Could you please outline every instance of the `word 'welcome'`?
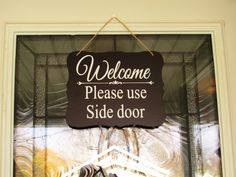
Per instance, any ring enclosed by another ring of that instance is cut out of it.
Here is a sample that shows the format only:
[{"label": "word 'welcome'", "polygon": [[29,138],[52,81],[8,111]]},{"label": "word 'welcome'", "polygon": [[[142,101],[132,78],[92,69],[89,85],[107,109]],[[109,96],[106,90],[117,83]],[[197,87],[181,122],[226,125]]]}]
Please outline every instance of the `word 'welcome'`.
[{"label": "word 'welcome'", "polygon": [[[110,67],[109,63],[106,59],[102,61],[105,66],[102,67],[106,69],[104,69],[100,70],[101,66],[97,65],[95,69],[94,66],[94,57],[91,55],[84,55],[78,62],[76,66],[76,72],[79,76],[83,76],[86,75],[87,81],[87,82],[91,82],[93,80],[100,81],[106,78],[109,79],[121,79],[119,80],[126,79],[149,79],[150,75],[151,75],[150,68],[143,69],[139,69],[135,68],[134,69],[128,68],[121,68],[121,62],[119,61],[118,60],[114,68]],[[93,73],[91,72],[94,71]]]}]

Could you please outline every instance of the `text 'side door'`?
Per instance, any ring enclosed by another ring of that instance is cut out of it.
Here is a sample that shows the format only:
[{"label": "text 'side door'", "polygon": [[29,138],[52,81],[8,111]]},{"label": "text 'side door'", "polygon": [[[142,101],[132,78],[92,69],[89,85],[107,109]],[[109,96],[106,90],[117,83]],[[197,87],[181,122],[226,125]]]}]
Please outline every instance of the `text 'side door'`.
[{"label": "text 'side door'", "polygon": [[79,49],[93,36],[85,35],[18,35],[16,46],[15,104],[14,119],[14,177],[21,177],[152,177],[221,177],[221,154],[214,68],[211,35],[137,35],[151,50],[153,55],[138,45],[136,40],[129,35],[99,35],[85,51],[79,52]]}]

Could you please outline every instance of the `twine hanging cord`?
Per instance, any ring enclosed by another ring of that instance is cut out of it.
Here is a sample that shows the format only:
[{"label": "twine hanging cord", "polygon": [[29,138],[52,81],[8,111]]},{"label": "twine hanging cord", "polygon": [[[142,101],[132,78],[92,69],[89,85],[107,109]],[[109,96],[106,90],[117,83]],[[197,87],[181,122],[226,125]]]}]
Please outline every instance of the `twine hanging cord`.
[{"label": "twine hanging cord", "polygon": [[136,39],[141,46],[145,49],[153,56],[154,56],[153,52],[138,38],[126,24],[116,17],[113,17],[109,19],[96,33],[86,44],[82,47],[76,55],[77,57],[83,50],[87,49],[87,48],[90,44],[97,36],[112,20],[117,20],[126,30],[130,32],[132,36]]}]

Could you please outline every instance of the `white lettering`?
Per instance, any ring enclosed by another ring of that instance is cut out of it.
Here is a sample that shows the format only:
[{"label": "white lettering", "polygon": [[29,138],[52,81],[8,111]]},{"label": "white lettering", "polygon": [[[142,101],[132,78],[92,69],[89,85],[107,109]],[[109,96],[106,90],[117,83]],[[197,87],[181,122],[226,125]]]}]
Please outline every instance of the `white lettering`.
[{"label": "white lettering", "polygon": [[91,113],[89,114],[91,115],[87,114],[87,119],[93,119],[94,115],[93,111],[90,109],[93,109],[94,106],[92,105],[88,105],[87,108],[87,112]]},{"label": "white lettering", "polygon": [[128,119],[132,117],[135,118],[144,118],[144,114],[145,108],[139,108],[141,109],[136,108],[132,109],[123,107],[125,106],[124,105],[123,103],[120,108],[117,111],[117,117],[122,119],[124,118],[128,118]]},{"label": "white lettering", "polygon": [[146,99],[147,95],[147,91],[144,89],[139,90],[141,89],[127,89],[127,95],[128,99],[138,99],[143,98],[141,99]]},{"label": "white lettering", "polygon": [[114,68],[110,66],[107,60],[103,60],[102,62],[103,66],[101,70],[101,65],[94,66],[94,57],[91,55],[84,55],[78,62],[76,66],[76,72],[79,76],[83,76],[86,75],[87,82],[92,82],[90,81],[95,80],[99,81],[105,78],[112,79],[148,79],[151,75],[151,73],[150,68],[143,69],[139,69],[135,68],[136,69],[126,68],[122,68],[121,65],[121,61],[117,62]]},{"label": "white lettering", "polygon": [[97,119],[101,118],[100,119],[112,118],[113,116],[113,109],[109,108],[109,110],[105,104],[103,104],[100,108],[99,105],[96,104],[95,106],[93,105],[88,105],[87,108],[87,112],[90,114],[87,114],[87,119],[93,119],[93,118]]},{"label": "white lettering", "polygon": [[93,86],[85,86],[85,99],[122,99],[123,97],[123,90],[121,89],[110,89],[112,90],[108,89],[97,89],[97,86],[95,85]]}]

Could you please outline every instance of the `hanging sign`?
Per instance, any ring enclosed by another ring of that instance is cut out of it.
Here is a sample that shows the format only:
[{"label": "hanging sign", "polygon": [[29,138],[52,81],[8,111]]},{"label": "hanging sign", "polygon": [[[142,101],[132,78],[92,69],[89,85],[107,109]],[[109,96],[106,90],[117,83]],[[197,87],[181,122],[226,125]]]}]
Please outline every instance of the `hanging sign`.
[{"label": "hanging sign", "polygon": [[68,106],[66,117],[66,120],[69,126],[75,128],[84,128],[100,126],[111,127],[111,126],[120,127],[135,126],[146,127],[158,127],[165,121],[165,113],[163,101],[163,84],[162,77],[163,57],[158,53],[154,52],[153,56],[148,52],[131,53],[117,52],[96,53],[86,52],[81,52],[77,57],[77,52],[73,52],[68,55],[67,61],[67,65],[69,73],[69,79],[67,84]]}]

